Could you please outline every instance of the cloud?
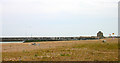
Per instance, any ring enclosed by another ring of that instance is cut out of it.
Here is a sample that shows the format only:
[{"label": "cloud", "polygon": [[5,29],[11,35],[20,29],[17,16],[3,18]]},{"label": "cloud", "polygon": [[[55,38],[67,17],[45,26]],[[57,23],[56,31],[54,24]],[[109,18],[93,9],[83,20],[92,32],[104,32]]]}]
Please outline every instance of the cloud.
[{"label": "cloud", "polygon": [[[16,32],[20,32],[17,34],[21,34],[21,32],[25,33],[25,32],[20,30],[26,30],[26,33],[28,28],[27,26],[30,26],[35,25],[34,28],[31,29],[39,31],[31,31],[39,34],[40,32],[45,34],[49,31],[52,35],[52,32],[58,33],[62,30],[63,33],[64,31],[66,35],[68,31],[71,32],[71,36],[73,32],[73,36],[75,31],[77,33],[79,34],[79,32],[92,31],[90,30],[91,28],[92,27],[94,28],[93,32],[94,31],[98,30],[99,27],[102,28],[101,26],[104,25],[103,29],[104,29],[107,31],[109,31],[105,29],[109,28],[109,25],[105,26],[107,22],[111,23],[111,25],[113,24],[112,28],[116,26],[113,26],[116,25],[114,21],[116,21],[117,17],[117,4],[118,0],[2,0],[3,9],[3,13],[4,25],[4,34],[7,35],[7,33],[11,34],[12,33],[18,31]],[[85,25],[90,25],[91,27],[87,26],[83,29],[79,29],[81,26],[81,28]],[[22,26],[20,25],[24,23],[25,25]],[[53,31],[51,31],[55,29],[57,30]],[[89,30],[86,30],[87,27]],[[39,30],[39,28],[43,30]],[[100,26],[98,25],[103,24]],[[50,34],[49,32],[48,36]],[[53,28],[52,30],[50,29]],[[70,29],[72,28],[73,30]],[[10,30],[13,29],[12,31]],[[11,33],[9,33],[10,31]],[[112,22],[109,22],[110,21]],[[55,26],[57,27],[54,27]],[[43,28],[45,29],[42,29]]]},{"label": "cloud", "polygon": [[3,0],[3,12],[4,10],[3,14],[6,15],[22,15],[20,14],[25,15],[34,15],[38,16],[37,15],[41,17],[42,18],[50,18],[58,16],[58,17],[63,14],[65,16],[71,16],[69,15],[76,16],[92,16],[90,15],[95,16],[104,14],[105,16],[106,14],[106,16],[110,14],[111,15],[115,16],[117,14],[116,9],[117,11],[117,4],[118,0]]},{"label": "cloud", "polygon": [[[117,0],[96,0],[98,1],[94,0],[3,0],[4,6],[5,11],[9,13],[35,13],[40,14],[38,13],[52,14],[52,13],[56,14],[60,12],[68,12],[74,14],[80,14],[84,12],[87,14],[90,14],[88,13],[90,12],[94,14],[95,11],[108,7],[117,7],[117,3],[113,3],[119,1]],[[5,10],[10,10],[8,11]],[[89,12],[88,11],[89,9]]]}]

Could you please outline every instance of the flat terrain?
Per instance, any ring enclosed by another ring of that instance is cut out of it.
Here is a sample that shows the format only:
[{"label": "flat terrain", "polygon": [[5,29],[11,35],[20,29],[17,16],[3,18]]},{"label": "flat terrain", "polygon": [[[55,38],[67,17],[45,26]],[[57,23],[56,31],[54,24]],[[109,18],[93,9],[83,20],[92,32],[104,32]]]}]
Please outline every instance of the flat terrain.
[{"label": "flat terrain", "polygon": [[103,39],[99,40],[87,40],[71,41],[53,41],[41,42],[37,42],[36,41],[37,45],[30,45],[33,43],[16,43],[2,44],[2,60],[5,61],[117,61],[118,59],[118,39],[105,39],[106,41],[104,44],[102,41]]}]

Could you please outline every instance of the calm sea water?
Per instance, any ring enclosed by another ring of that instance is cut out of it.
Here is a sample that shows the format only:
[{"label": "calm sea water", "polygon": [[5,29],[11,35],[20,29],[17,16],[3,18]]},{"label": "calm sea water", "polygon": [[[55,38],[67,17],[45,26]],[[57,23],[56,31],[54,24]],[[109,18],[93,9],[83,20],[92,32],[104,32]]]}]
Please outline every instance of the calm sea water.
[{"label": "calm sea water", "polygon": [[23,43],[25,41],[10,41],[8,42],[0,42],[1,43]]}]

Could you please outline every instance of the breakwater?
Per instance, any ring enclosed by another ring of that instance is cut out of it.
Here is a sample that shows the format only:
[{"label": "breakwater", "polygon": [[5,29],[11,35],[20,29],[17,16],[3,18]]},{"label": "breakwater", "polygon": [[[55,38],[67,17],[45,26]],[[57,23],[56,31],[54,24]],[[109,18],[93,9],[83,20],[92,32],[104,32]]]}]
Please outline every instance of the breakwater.
[{"label": "breakwater", "polygon": [[80,36],[82,37],[4,37],[0,38],[1,40],[2,38],[2,42],[15,41],[21,41],[28,42],[32,42],[35,41],[33,42],[44,41],[60,41],[73,40],[88,40],[99,39],[95,36],[86,37]]}]

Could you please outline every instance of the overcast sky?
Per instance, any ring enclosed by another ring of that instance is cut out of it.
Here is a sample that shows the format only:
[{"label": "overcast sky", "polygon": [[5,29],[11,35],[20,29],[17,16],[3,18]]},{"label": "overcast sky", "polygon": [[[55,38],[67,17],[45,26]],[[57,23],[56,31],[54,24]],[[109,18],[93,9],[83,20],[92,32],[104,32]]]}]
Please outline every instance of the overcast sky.
[{"label": "overcast sky", "polygon": [[115,33],[116,36],[118,32],[118,1],[120,0],[0,0],[1,2],[0,6],[1,14],[1,18],[0,22],[2,25],[2,35],[5,36],[44,36],[90,36],[94,35],[94,37],[99,30],[103,32],[105,36],[107,36],[111,33]]}]

